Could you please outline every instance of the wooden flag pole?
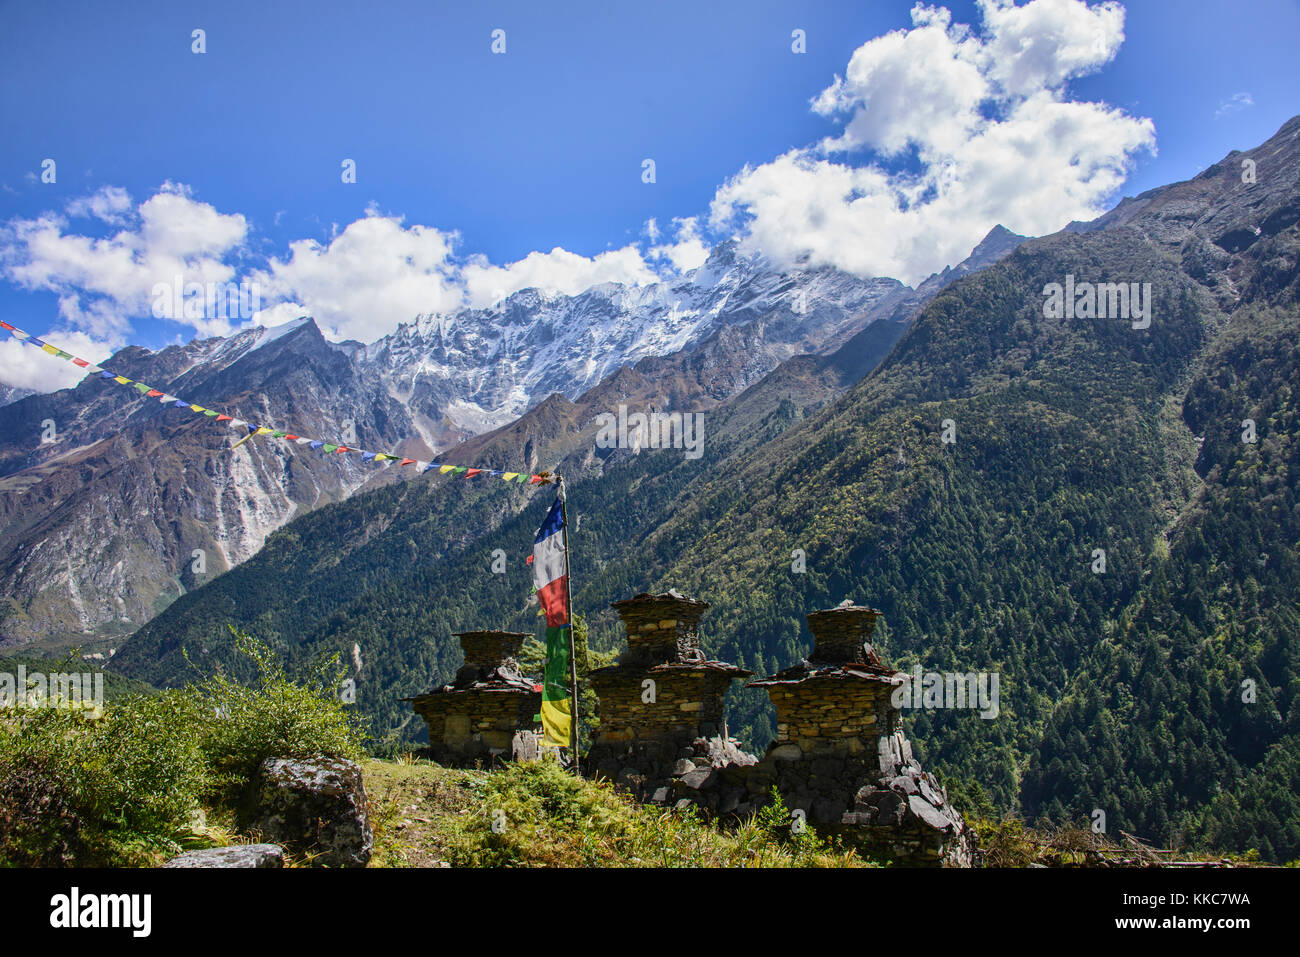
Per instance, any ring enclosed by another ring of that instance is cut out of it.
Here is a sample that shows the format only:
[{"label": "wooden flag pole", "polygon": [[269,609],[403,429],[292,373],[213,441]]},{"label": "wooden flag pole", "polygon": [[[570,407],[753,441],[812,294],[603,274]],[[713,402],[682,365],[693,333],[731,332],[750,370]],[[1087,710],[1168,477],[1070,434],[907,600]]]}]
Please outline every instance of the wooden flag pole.
[{"label": "wooden flag pole", "polygon": [[568,529],[566,487],[562,476],[556,476],[561,507],[562,533],[564,537],[566,609],[569,622],[569,647],[571,679],[571,747],[574,775],[581,777],[578,745],[579,740],[578,679],[577,681],[575,627],[572,606],[572,592],[573,584],[570,568],[570,557]]}]

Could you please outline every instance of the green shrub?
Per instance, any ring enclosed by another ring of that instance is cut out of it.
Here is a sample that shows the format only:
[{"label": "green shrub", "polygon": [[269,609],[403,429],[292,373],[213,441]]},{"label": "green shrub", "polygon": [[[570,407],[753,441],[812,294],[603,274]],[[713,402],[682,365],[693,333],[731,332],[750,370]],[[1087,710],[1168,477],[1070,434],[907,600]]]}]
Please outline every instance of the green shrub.
[{"label": "green shrub", "polygon": [[162,695],[132,696],[109,707],[98,721],[63,709],[46,708],[20,711],[0,721],[0,861],[11,865],[42,866],[131,863],[156,849],[175,849],[175,837],[184,828],[208,780],[199,752],[194,707],[185,692],[170,692]]},{"label": "green shrub", "polygon": [[109,704],[99,719],[55,707],[0,713],[0,866],[104,865],[152,862],[160,852],[175,852],[202,803],[233,806],[265,757],[320,755],[359,757],[361,737],[338,694],[341,677],[336,658],[321,663],[303,684],[290,680],[276,656],[263,643],[236,631],[236,647],[257,666],[256,685],[247,688],[224,676],[213,677],[196,688],[130,696]]},{"label": "green shrub", "polygon": [[56,711],[32,711],[0,718],[0,863],[9,866],[56,866],[78,862],[87,856],[80,798],[83,787],[80,763],[76,760],[73,717]]},{"label": "green shrub", "polygon": [[320,662],[303,681],[294,681],[287,675],[279,658],[266,644],[232,627],[237,651],[251,659],[257,670],[256,684],[249,688],[224,675],[212,676],[192,691],[202,722],[201,750],[212,775],[213,797],[220,803],[233,804],[266,758],[319,755],[356,758],[361,754],[362,733],[341,699],[340,690],[346,670],[340,667],[337,655]]},{"label": "green shrub", "polygon": [[145,834],[169,834],[186,824],[208,784],[209,773],[201,752],[199,711],[193,696],[183,691],[171,691],[156,695],[132,697],[117,705],[109,706],[88,741],[87,770],[93,776],[94,817],[126,832]]},{"label": "green shrub", "polygon": [[807,823],[806,816],[796,818],[793,812],[787,808],[777,786],[770,789],[769,800],[755,815],[755,822],[760,831],[764,833],[774,842],[783,843],[796,859],[796,863],[802,865],[809,859],[838,849],[817,835],[812,826]]}]

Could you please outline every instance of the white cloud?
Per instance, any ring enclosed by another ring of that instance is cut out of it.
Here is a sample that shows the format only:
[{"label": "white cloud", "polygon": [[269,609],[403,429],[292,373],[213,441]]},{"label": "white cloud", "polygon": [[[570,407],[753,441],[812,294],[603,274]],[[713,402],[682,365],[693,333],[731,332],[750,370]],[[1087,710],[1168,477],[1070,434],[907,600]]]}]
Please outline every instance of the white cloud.
[{"label": "white cloud", "polygon": [[315,318],[324,333],[332,339],[354,339],[370,342],[420,313],[458,309],[462,298],[451,257],[456,235],[423,225],[402,226],[400,219],[372,213],[348,225],[326,245],[311,239],[292,242],[287,259],[272,259],[266,269],[254,272],[264,302],[291,301]]},{"label": "white cloud", "polygon": [[[218,213],[211,205],[193,200],[184,188],[169,183],[134,210],[125,190],[108,187],[89,197],[71,202],[67,211],[74,216],[92,216],[123,228],[101,238],[67,231],[68,221],[60,214],[50,212],[33,219],[15,219],[0,227],[0,275],[21,288],[58,294],[60,320],[69,328],[86,330],[103,341],[123,335],[133,318],[149,314],[154,285],[171,284],[178,275],[185,282],[230,282],[236,270],[224,260],[242,250],[248,227],[243,215]],[[231,326],[222,319],[205,323],[207,332],[223,335]]]},{"label": "white cloud", "polygon": [[127,191],[120,187],[105,186],[90,196],[70,201],[65,208],[70,216],[96,218],[114,224],[122,222],[125,214],[131,207],[131,199]]},{"label": "white cloud", "polygon": [[[496,266],[480,255],[462,262],[453,255],[458,235],[421,225],[404,226],[399,218],[381,215],[371,208],[367,216],[352,223],[326,245],[308,239],[292,243],[287,260],[272,259],[267,269],[255,273],[264,301],[289,300],[300,314],[312,314],[328,338],[374,341],[420,313],[451,313],[465,306],[486,307],[523,288],[535,287],[546,293],[573,295],[601,282],[644,283],[657,278],[634,245],[588,257],[557,247],[546,253],[534,251],[517,262]],[[275,312],[280,321],[290,318],[289,311]]]},{"label": "white cloud", "polygon": [[822,145],[828,150],[868,147],[889,155],[902,152],[911,142],[952,151],[960,147],[978,122],[977,108],[988,93],[988,82],[978,63],[978,41],[968,37],[963,27],[952,28],[948,11],[918,6],[913,11],[913,29],[892,31],[859,47],[851,58],[844,78],[836,77],[834,83],[812,101],[815,112],[827,117],[850,115],[843,135]]},{"label": "white cloud", "polygon": [[633,285],[657,281],[659,277],[648,265],[636,246],[630,245],[591,257],[587,257],[556,247],[548,253],[532,252],[521,260],[504,266],[495,266],[482,259],[473,260],[464,266],[462,273],[470,305],[480,308],[494,304],[512,293],[524,288],[536,288],[547,294],[575,295],[597,284],[611,282]]},{"label": "white cloud", "polygon": [[[669,262],[676,272],[685,273],[703,264],[709,255],[710,247],[699,235],[698,217],[674,218],[675,236],[674,242],[655,246],[650,249],[648,255],[652,258]],[[657,229],[650,237],[652,241],[657,241],[661,231]]]},{"label": "white cloud", "polygon": [[308,308],[296,302],[282,302],[256,312],[251,319],[250,325],[259,325],[267,329],[307,316],[311,316],[311,312]]},{"label": "white cloud", "polygon": [[[0,341],[0,383],[44,393],[74,386],[85,377],[87,371],[68,360],[57,360],[37,347],[20,342],[16,339],[8,337]],[[101,362],[126,343],[122,341],[105,342],[75,330],[49,334],[51,344],[93,363]]]},{"label": "white cloud", "polygon": [[[877,37],[855,50],[846,72],[811,102],[821,116],[846,119],[843,132],[812,149],[794,150],[764,165],[747,167],[719,189],[709,211],[712,228],[736,230],[746,243],[784,264],[833,265],[863,276],[889,275],[912,284],[961,259],[996,222],[1033,236],[1057,230],[1070,220],[1094,218],[1125,178],[1132,155],[1141,150],[1154,150],[1154,125],[1105,104],[1073,101],[1066,94],[1067,80],[1096,70],[1114,57],[1123,39],[1123,9],[1112,2],[1090,6],[1081,0],[1035,0],[1018,7],[1009,0],[981,0],[982,32],[952,23],[948,10],[916,4],[912,28]],[[873,151],[885,161],[911,150],[914,164],[873,163],[853,166],[826,158],[836,152]]]},{"label": "white cloud", "polygon": [[1215,119],[1244,110],[1254,105],[1253,96],[1248,92],[1238,92],[1221,102],[1215,113]]},{"label": "white cloud", "polygon": [[[241,214],[220,214],[210,204],[194,202],[190,197],[188,188],[169,184],[140,206],[141,229],[140,233],[144,248],[152,255],[207,265],[212,257],[217,257],[236,249],[243,243],[249,226]],[[222,265],[223,274],[230,275],[233,271]]]},{"label": "white cloud", "polygon": [[1043,90],[1057,91],[1070,79],[1092,73],[1114,58],[1124,40],[1124,8],[1116,2],[1105,2],[1090,6],[1078,0],[1037,0],[1018,7],[1012,0],[978,0],[987,37],[976,49],[986,73],[1006,93],[1012,96],[1031,96]]}]

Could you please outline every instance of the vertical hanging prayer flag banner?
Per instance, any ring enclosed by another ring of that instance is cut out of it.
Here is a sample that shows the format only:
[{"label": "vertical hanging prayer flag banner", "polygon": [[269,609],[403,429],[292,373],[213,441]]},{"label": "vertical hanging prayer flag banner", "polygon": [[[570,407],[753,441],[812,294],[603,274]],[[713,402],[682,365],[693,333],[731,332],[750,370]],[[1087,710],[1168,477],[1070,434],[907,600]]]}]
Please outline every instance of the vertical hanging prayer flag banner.
[{"label": "vertical hanging prayer flag banner", "polygon": [[566,541],[563,505],[558,495],[536,535],[532,565],[534,583],[539,601],[546,618],[546,655],[541,712],[545,746],[568,747],[572,746],[573,718],[569,687],[572,645]]}]

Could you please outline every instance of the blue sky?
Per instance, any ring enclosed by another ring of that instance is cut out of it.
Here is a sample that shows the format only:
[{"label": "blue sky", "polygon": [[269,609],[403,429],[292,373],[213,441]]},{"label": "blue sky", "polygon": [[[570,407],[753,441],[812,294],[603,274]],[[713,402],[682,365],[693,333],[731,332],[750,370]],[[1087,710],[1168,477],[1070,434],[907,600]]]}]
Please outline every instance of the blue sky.
[{"label": "blue sky", "polygon": [[[710,243],[736,233],[770,257],[915,279],[962,256],[995,221],[1043,233],[1059,227],[1081,208],[1105,209],[1122,195],[1190,176],[1231,149],[1255,146],[1298,110],[1300,7],[1284,1],[1144,0],[1127,4],[1121,21],[1083,0],[1033,0],[1031,13],[996,26],[973,2],[947,3],[951,24],[914,21],[911,3],[672,2],[634,3],[316,3],[5,3],[0,6],[0,315],[23,328],[93,350],[134,342],[152,346],[226,329],[153,317],[143,293],[179,262],[186,279],[260,279],[267,322],[311,310],[333,336],[373,339],[416,312],[486,304],[526,283],[565,292],[601,279],[644,281],[690,268]],[[1068,149],[1048,150],[1020,171],[1016,193],[993,181],[1006,162],[983,125],[1018,112],[1023,131],[1074,128],[1096,169],[1083,183],[1062,180]],[[970,156],[987,151],[962,172],[962,192],[922,214],[938,188],[908,178]],[[998,95],[959,115],[952,105],[976,74]],[[0,354],[0,381],[27,385],[30,369]],[[1009,50],[1030,42],[1050,54],[1014,68]],[[861,47],[892,31],[910,31],[909,47]],[[965,44],[955,24],[970,24],[984,45]],[[356,183],[341,183],[342,160],[356,160]],[[46,157],[56,160],[56,183],[39,181]],[[192,30],[205,30],[206,53],[192,53]],[[1082,110],[1047,119],[1061,104],[1095,104]],[[494,29],[505,30],[505,54],[491,52]],[[849,68],[857,50],[865,73],[855,86]],[[806,34],[806,54],[791,51],[796,28]],[[655,183],[642,182],[646,158],[655,162]],[[1069,203],[1045,204],[1042,197],[1069,194]]]}]

